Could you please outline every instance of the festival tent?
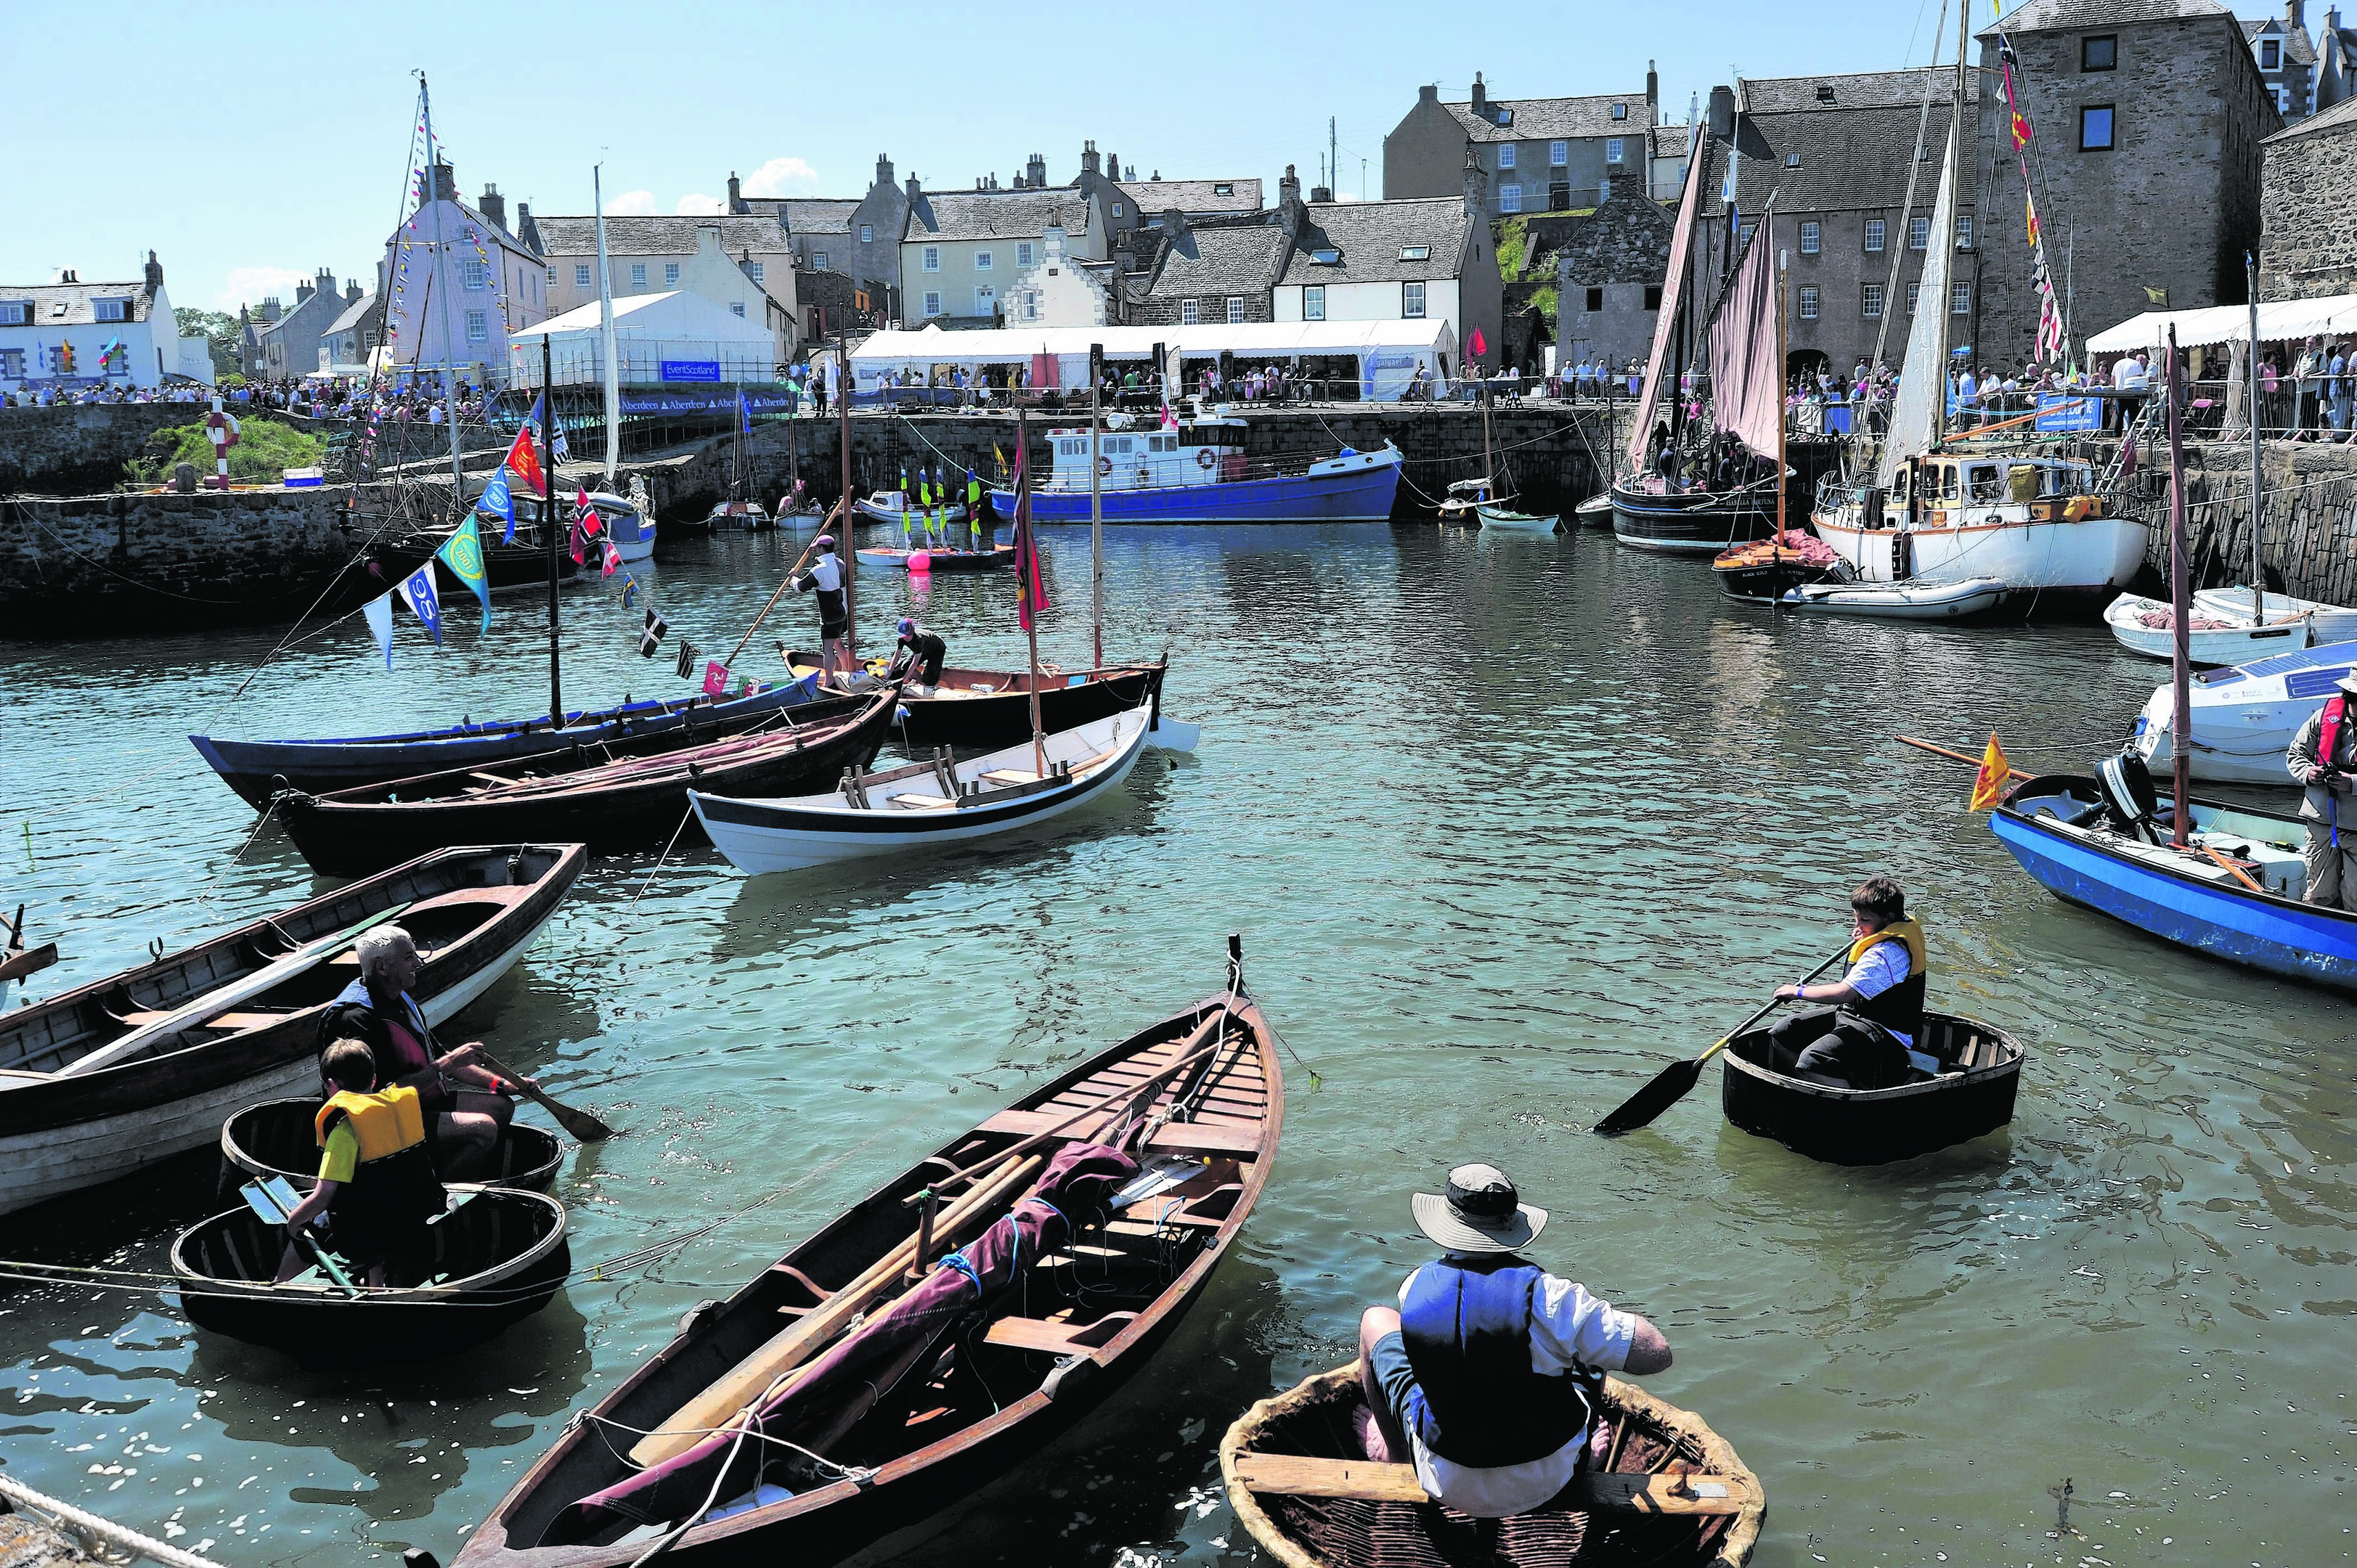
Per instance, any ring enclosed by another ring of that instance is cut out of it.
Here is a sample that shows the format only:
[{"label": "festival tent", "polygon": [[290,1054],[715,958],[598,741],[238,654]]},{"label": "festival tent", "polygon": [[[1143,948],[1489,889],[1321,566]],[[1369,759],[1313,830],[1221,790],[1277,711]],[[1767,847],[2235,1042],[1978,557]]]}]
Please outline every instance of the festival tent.
[{"label": "festival tent", "polygon": [[[2166,346],[2169,328],[2175,327],[2179,347],[2188,349],[2247,341],[2250,328],[2250,306],[2239,305],[2190,309],[2146,312],[2088,338],[2086,347],[2091,355],[2126,354],[2140,349],[2157,351]],[[2301,342],[2309,337],[2357,333],[2357,293],[2262,303],[2258,308],[2260,343]]]},{"label": "festival tent", "polygon": [[1157,344],[1186,361],[1217,360],[1227,354],[1239,368],[1309,358],[1350,358],[1358,365],[1359,396],[1370,400],[1395,398],[1421,368],[1428,386],[1444,394],[1457,359],[1457,342],[1445,318],[1395,320],[1292,321],[1151,326],[1012,328],[949,331],[935,324],[918,330],[890,329],[876,333],[851,352],[858,392],[875,392],[887,376],[912,371],[920,379],[939,368],[1018,365],[1039,367],[1042,357],[1052,360],[1057,374],[1052,384],[1034,371],[1033,385],[1087,386],[1089,347],[1100,343],[1109,362],[1150,360]]},{"label": "festival tent", "polygon": [[[620,298],[614,302],[614,328],[621,382],[638,385],[669,381],[771,382],[777,375],[774,338],[767,324],[737,316],[721,305],[683,289]],[[511,381],[520,386],[539,383],[542,338],[550,339],[554,378],[558,384],[601,381],[604,374],[600,306],[592,302],[542,323],[511,332]]]}]

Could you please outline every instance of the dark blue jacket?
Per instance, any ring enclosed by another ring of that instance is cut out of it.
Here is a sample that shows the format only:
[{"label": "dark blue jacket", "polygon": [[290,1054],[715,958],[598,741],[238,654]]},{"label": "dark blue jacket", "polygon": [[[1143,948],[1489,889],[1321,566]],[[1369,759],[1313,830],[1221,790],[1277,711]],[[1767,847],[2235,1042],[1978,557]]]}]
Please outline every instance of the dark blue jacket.
[{"label": "dark blue jacket", "polygon": [[1591,1404],[1579,1377],[1570,1372],[1545,1376],[1534,1370],[1529,1340],[1534,1299],[1544,1272],[1511,1254],[1490,1258],[1445,1258],[1422,1266],[1401,1306],[1404,1345],[1417,1384],[1409,1402],[1415,1433],[1432,1453],[1460,1466],[1490,1469],[1548,1457],[1577,1438],[1591,1421]]}]

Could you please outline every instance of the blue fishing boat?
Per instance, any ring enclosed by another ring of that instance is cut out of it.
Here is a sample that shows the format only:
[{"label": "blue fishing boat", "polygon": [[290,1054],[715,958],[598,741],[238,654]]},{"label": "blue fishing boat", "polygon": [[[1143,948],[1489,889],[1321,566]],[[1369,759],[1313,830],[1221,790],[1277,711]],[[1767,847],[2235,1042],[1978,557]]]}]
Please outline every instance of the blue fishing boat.
[{"label": "blue fishing boat", "polygon": [[705,695],[660,701],[628,702],[608,709],[571,711],[561,726],[552,726],[545,714],[529,719],[460,725],[436,730],[332,738],[244,741],[195,735],[188,737],[203,757],[241,797],[261,811],[280,789],[318,794],[462,768],[475,768],[570,747],[608,747],[619,755],[637,755],[711,742],[742,733],[818,694],[814,675],[718,700]]},{"label": "blue fishing boat", "polygon": [[[1385,521],[1390,518],[1404,458],[1394,444],[1367,454],[1344,446],[1335,456],[1305,464],[1252,464],[1243,454],[1244,419],[1207,417],[1178,422],[1173,428],[1148,427],[1098,434],[1097,493],[1104,521],[1119,523],[1211,523]],[[1049,430],[1054,462],[1047,480],[1030,490],[1031,515],[1039,522],[1088,522],[1092,515],[1090,430],[1084,426]],[[993,489],[992,502],[998,516],[1013,518],[1016,499],[1012,489]]]},{"label": "blue fishing boat", "polygon": [[2104,761],[2098,777],[2048,775],[2023,782],[1991,813],[1991,830],[2030,874],[2056,896],[2216,959],[2345,990],[2357,990],[2357,913],[2303,902],[2305,824],[2296,815],[2191,799],[2188,849],[2171,845],[2171,800],[2155,793],[2149,773],[2133,752]]}]

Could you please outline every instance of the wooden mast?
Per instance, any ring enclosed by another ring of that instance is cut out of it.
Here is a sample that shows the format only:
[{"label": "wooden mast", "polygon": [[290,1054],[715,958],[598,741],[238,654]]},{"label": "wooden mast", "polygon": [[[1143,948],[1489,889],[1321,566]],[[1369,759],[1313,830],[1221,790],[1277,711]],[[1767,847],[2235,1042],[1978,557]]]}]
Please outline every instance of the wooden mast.
[{"label": "wooden mast", "polygon": [[552,334],[543,330],[543,376],[542,470],[544,491],[541,504],[541,524],[546,542],[548,571],[548,627],[552,731],[564,726],[564,712],[561,693],[560,592],[557,532],[554,525],[556,499],[554,491],[555,467],[553,442],[555,411],[554,405]]},{"label": "wooden mast", "polygon": [[[1942,275],[1946,292],[1953,295],[1954,285],[1954,218],[1963,196],[1964,128],[1970,0],[1960,0],[1957,47],[1948,166],[1945,175],[1950,193],[1947,227],[1932,241],[1941,246]],[[1946,415],[1949,403],[1952,313],[1949,300],[1919,301],[1919,307],[1934,309],[1939,324],[1939,359],[1935,370],[1935,396],[1931,449],[1937,450],[1944,441]]]},{"label": "wooden mast", "polygon": [[1031,606],[1035,597],[1038,554],[1031,522],[1031,504],[1028,476],[1028,408],[1017,403],[1017,568],[1019,609],[1028,640],[1029,673],[1029,704],[1035,752],[1035,775],[1045,777],[1046,771],[1039,684],[1040,673],[1038,643],[1038,615]]},{"label": "wooden mast", "polygon": [[[1778,424],[1775,476],[1777,504],[1775,541],[1770,556],[1779,562],[1787,524],[1787,446],[1789,407],[1785,387],[1785,370],[1788,355],[1786,337],[1789,297],[1789,253],[1781,252],[1777,255],[1776,348]],[[1772,239],[1772,202],[1768,215],[1762,216]],[[1714,362],[1714,377],[1717,368]]]},{"label": "wooden mast", "polygon": [[2179,400],[2179,355],[2173,324],[2169,332],[2165,392],[2170,468],[2170,582],[2173,630],[2172,649],[2174,807],[2172,812],[2172,843],[2179,850],[2187,847],[2190,808],[2191,732],[2190,714],[2190,605],[2187,513]]},{"label": "wooden mast", "polygon": [[1103,377],[1103,345],[1092,343],[1090,355],[1090,466],[1092,516],[1092,669],[1103,669],[1102,633],[1103,597],[1102,501],[1099,464],[1101,416],[1100,412],[1100,388]]},{"label": "wooden mast", "polygon": [[2251,530],[2252,586],[2254,596],[2254,627],[2265,626],[2265,598],[2260,530],[2264,504],[2261,449],[2258,360],[2259,347],[2258,289],[2255,255],[2246,251],[2246,286],[2249,304],[2249,341],[2246,360],[2247,391],[2246,395],[2250,423],[2253,489]]},{"label": "wooden mast", "polygon": [[[455,349],[448,308],[448,276],[444,274],[438,306],[444,338],[445,405],[453,478],[454,520],[462,521],[467,516],[456,398]],[[431,124],[430,94],[425,74],[420,70],[421,113],[427,154],[427,199],[432,209],[431,220],[436,274],[456,271],[442,239],[440,164]],[[457,198],[454,179],[451,199]]]},{"label": "wooden mast", "polygon": [[848,357],[846,328],[838,323],[837,349],[841,375],[838,392],[839,438],[841,486],[840,525],[843,531],[839,558],[843,565],[845,599],[845,630],[846,676],[857,670],[856,607],[856,549],[853,532],[855,514],[851,499],[853,488],[849,407],[854,381]]}]

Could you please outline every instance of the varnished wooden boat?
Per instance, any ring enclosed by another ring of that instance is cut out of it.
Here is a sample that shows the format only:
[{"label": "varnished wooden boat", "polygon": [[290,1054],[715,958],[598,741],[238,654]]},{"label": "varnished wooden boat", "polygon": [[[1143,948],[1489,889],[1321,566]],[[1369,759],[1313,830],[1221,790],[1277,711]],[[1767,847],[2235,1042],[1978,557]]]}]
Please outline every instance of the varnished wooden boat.
[{"label": "varnished wooden boat", "polygon": [[405,904],[397,922],[411,933],[425,961],[412,994],[436,1027],[488,990],[515,961],[554,911],[587,861],[583,845],[528,843],[444,850],[0,1017],[0,1214],[110,1179],[213,1141],[229,1113],[258,1100],[315,1090],[319,1016],[357,974],[349,948],[203,1025],[164,1036],[125,1059],[76,1076],[59,1070],[199,998],[256,972],[295,948]]},{"label": "varnished wooden boat", "polygon": [[1751,1557],[1764,1513],[1764,1490],[1733,1449],[1694,1413],[1671,1406],[1619,1378],[1608,1378],[1604,1402],[1611,1424],[1604,1462],[1541,1509],[1500,1520],[1476,1519],[1430,1500],[1408,1464],[1374,1464],[1364,1457],[1351,1423],[1363,1401],[1355,1360],[1254,1405],[1230,1427],[1220,1448],[1222,1478],[1237,1518],[1259,1545],[1286,1568],[1561,1568],[1593,1563],[1738,1568]]},{"label": "varnished wooden boat", "polygon": [[1874,1165],[1911,1158],[1994,1132],[2011,1122],[2026,1051],[2016,1036],[1971,1018],[1928,1012],[1916,1048],[1940,1059],[1943,1070],[1892,1088],[1868,1090],[1835,1089],[1785,1076],[1767,1068],[1769,1028],[1758,1027],[1736,1036],[1725,1053],[1721,1098],[1727,1120],[1747,1132],[1775,1140],[1815,1160],[1842,1165]]},{"label": "varnished wooden boat", "polygon": [[[624,1568],[670,1535],[661,1562],[825,1566],[920,1522],[1029,1458],[1118,1389],[1168,1338],[1231,1251],[1265,1182],[1284,1116],[1277,1039],[1257,1005],[1238,983],[1099,1054],[948,1142],[813,1235],[728,1300],[691,1313],[680,1336],[569,1426],[464,1544],[462,1568]],[[1115,1139],[1147,1113],[1143,1157],[1201,1162],[1181,1184],[1122,1206],[1110,1180],[1068,1216],[1018,1199],[1073,1160],[1104,1160],[1092,1141]],[[802,1425],[765,1431],[818,1453],[816,1463],[775,1442],[735,1443],[727,1432],[762,1397],[799,1398],[786,1373],[807,1365],[822,1412],[834,1412],[824,1380],[848,1371],[857,1399],[822,1433]],[[984,1299],[985,1326],[946,1265],[905,1287],[902,1273],[920,1252],[987,1258],[1013,1208],[1041,1229],[1017,1256],[1019,1281]],[[863,1341],[924,1292],[962,1299],[952,1352],[936,1360],[937,1341],[917,1347],[904,1374],[869,1371]],[[908,1201],[929,1187],[944,1206],[929,1232]],[[866,1315],[859,1329],[829,1344],[856,1311]]]},{"label": "varnished wooden boat", "polygon": [[512,760],[495,772],[460,768],[398,781],[315,795],[292,790],[278,796],[273,806],[299,851],[315,869],[328,875],[355,875],[443,845],[521,831],[558,832],[599,848],[663,843],[681,829],[690,787],[732,795],[797,794],[827,786],[848,767],[866,768],[892,730],[895,689],[867,694],[820,699],[777,714],[760,733],[648,757],[604,762],[599,749],[575,748]]},{"label": "varnished wooden boat", "polygon": [[[910,747],[949,746],[993,750],[1028,740],[1032,733],[1029,673],[944,668],[940,682],[927,696],[904,695],[900,702],[908,716],[896,731]],[[1045,731],[1068,730],[1152,702],[1157,714],[1167,660],[1071,673],[1049,672],[1040,676],[1040,724]],[[806,650],[788,650],[784,656],[796,680],[821,670],[823,655]],[[839,686],[840,675],[827,678]]]},{"label": "varnished wooden boat", "polygon": [[453,1208],[430,1224],[425,1279],[349,1292],[310,1271],[284,1284],[271,1283],[284,1251],[285,1234],[243,1206],[204,1220],[176,1238],[169,1259],[187,1316],[200,1328],[284,1352],[305,1363],[346,1364],[437,1359],[479,1345],[547,1305],[571,1269],[564,1206],[538,1192],[461,1186],[450,1188]]},{"label": "varnished wooden boat", "polygon": [[[307,1194],[314,1184],[319,1159],[315,1120],[321,1102],[315,1095],[269,1101],[243,1108],[224,1121],[220,1133],[223,1189],[231,1192],[250,1179],[281,1176]],[[489,1169],[477,1172],[471,1179],[479,1185],[539,1192],[547,1192],[562,1162],[562,1145],[556,1134],[525,1122],[508,1122],[495,1146]]]}]

